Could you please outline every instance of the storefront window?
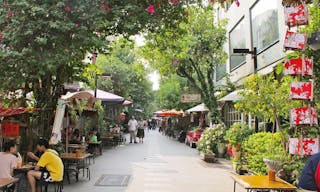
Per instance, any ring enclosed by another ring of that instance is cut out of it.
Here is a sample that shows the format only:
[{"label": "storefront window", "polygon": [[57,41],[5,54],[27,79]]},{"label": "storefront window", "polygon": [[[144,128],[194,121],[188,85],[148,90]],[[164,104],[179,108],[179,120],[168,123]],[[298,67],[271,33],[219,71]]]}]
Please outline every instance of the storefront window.
[{"label": "storefront window", "polygon": [[225,77],[226,75],[226,65],[224,64],[217,67],[216,75],[216,78],[218,81]]},{"label": "storefront window", "polygon": [[233,49],[238,48],[247,48],[246,43],[246,36],[245,28],[243,18],[230,33],[229,35],[230,43],[230,67],[231,71],[238,67],[239,66],[244,63],[246,58],[245,55],[235,54],[233,54]]},{"label": "storefront window", "polygon": [[260,52],[264,50],[275,43],[279,40],[278,15],[278,9],[277,0],[270,0],[266,1],[260,0],[252,7],[251,11],[252,37],[253,43],[253,47],[257,47],[257,51]]}]

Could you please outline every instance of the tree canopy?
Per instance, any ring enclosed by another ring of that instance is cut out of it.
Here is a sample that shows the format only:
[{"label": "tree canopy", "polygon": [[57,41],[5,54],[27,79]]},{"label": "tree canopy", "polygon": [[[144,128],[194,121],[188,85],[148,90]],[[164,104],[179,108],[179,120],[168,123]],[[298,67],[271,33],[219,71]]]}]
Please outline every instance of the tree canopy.
[{"label": "tree canopy", "polygon": [[217,107],[217,101],[214,95],[215,89],[213,78],[218,66],[224,63],[228,55],[223,51],[223,46],[226,40],[226,36],[225,21],[215,21],[213,17],[213,11],[210,7],[204,8],[195,7],[188,8],[188,20],[178,25],[176,30],[174,32],[169,28],[165,28],[159,33],[147,35],[147,44],[142,50],[145,56],[150,62],[152,66],[159,70],[160,74],[163,75],[175,73],[182,77],[187,79],[190,84],[195,88],[198,93],[202,95],[203,101],[208,107],[211,113],[211,118],[214,123],[218,123],[220,120],[220,116]]}]

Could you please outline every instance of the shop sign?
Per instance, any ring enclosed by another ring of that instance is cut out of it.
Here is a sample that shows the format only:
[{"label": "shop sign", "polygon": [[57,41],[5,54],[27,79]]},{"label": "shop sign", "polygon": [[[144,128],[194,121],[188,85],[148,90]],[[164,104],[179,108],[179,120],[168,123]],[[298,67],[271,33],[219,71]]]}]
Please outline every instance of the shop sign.
[{"label": "shop sign", "polygon": [[1,125],[2,131],[2,135],[14,135],[18,136],[19,134],[20,124],[16,123],[2,123]]},{"label": "shop sign", "polygon": [[201,95],[199,94],[183,94],[181,97],[181,102],[184,103],[200,102],[201,100]]}]

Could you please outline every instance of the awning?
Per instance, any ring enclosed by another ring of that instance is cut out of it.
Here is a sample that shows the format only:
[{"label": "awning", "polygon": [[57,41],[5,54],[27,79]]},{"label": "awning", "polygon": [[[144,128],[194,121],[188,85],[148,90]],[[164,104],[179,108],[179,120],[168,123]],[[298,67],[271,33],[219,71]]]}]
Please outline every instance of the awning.
[{"label": "awning", "polygon": [[232,101],[236,101],[241,99],[242,97],[239,93],[245,90],[241,89],[240,90],[236,90],[232,92],[218,100],[219,102]]},{"label": "awning", "polygon": [[0,108],[0,117],[5,117],[17,115],[25,113],[33,112],[34,111],[39,110],[38,108],[34,108],[30,109],[21,107],[11,107],[9,108]]},{"label": "awning", "polygon": [[202,104],[200,104],[194,107],[187,110],[186,111],[190,113],[191,112],[204,112],[209,111],[209,110],[203,102]]},{"label": "awning", "polygon": [[133,103],[132,101],[126,100],[121,104],[124,105],[129,105]]},{"label": "awning", "polygon": [[[122,97],[115,94],[111,93],[98,89],[97,90],[96,94],[97,92],[96,98],[99,100],[109,102],[123,102],[125,99]],[[92,94],[93,96],[94,94],[94,90],[88,90],[90,91],[86,91]]]}]

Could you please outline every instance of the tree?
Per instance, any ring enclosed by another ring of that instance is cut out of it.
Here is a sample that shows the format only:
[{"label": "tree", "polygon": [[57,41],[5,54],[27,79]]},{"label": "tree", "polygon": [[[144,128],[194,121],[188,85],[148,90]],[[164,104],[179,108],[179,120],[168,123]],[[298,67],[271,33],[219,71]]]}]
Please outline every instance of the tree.
[{"label": "tree", "polygon": [[3,91],[21,89],[24,91],[24,95],[28,92],[33,91],[38,107],[54,106],[58,98],[62,92],[62,84],[66,82],[71,82],[74,80],[85,80],[80,76],[87,65],[82,61],[87,52],[100,51],[106,50],[107,41],[106,36],[113,36],[120,35],[129,36],[144,31],[157,31],[159,25],[174,26],[180,21],[184,19],[184,6],[190,2],[185,0],[175,1],[152,0],[150,1],[114,0],[110,1],[98,0],[65,0],[67,1],[53,0],[34,1],[28,0],[15,1],[13,0],[5,0],[0,11],[0,40],[1,44],[0,59],[1,64],[0,77],[0,81],[2,85]]},{"label": "tree", "polygon": [[289,109],[298,105],[297,101],[289,100],[290,83],[292,79],[290,76],[283,77],[279,80],[274,78],[273,75],[255,75],[257,74],[250,76],[248,80],[244,82],[243,86],[244,90],[240,94],[243,98],[238,101],[235,106],[240,112],[249,113],[252,115],[263,118],[267,121],[270,121],[274,123],[274,126],[277,126],[279,130],[281,130],[280,117],[289,118]]},{"label": "tree", "polygon": [[182,77],[186,78],[193,87],[201,94],[203,101],[209,109],[213,123],[219,123],[221,120],[217,107],[217,100],[214,94],[215,90],[215,85],[213,79],[217,67],[225,62],[227,55],[223,49],[226,39],[225,21],[215,21],[213,17],[213,12],[211,8],[192,7],[188,11],[188,21],[184,22],[177,26],[179,33],[168,28],[164,28],[161,33],[151,34],[147,37],[147,44],[143,49],[144,55],[149,61],[152,66],[159,70],[160,74],[164,75],[175,73]]},{"label": "tree", "polygon": [[111,76],[106,78],[98,75],[98,88],[103,90],[110,91],[116,94],[120,95],[133,101],[135,108],[143,109],[145,113],[150,112],[149,107],[153,97],[152,91],[152,87],[151,82],[148,81],[147,76],[147,71],[141,61],[139,61],[134,52],[134,44],[126,39],[121,39],[114,41],[111,45],[111,50],[109,54],[105,55],[99,54],[97,61],[97,66],[100,74],[107,73]]}]

